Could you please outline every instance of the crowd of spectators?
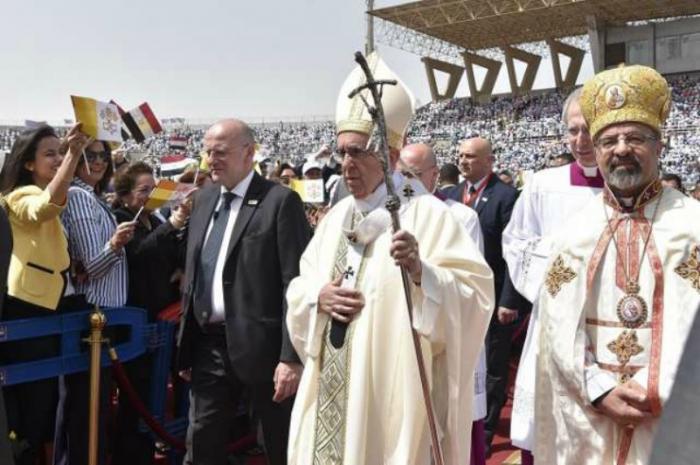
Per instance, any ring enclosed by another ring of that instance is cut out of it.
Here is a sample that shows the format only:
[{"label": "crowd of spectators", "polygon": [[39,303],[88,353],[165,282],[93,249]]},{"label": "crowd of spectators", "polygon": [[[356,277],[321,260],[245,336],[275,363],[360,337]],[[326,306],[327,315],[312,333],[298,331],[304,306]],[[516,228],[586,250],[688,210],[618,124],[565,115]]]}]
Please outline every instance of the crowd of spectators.
[{"label": "crowd of spectators", "polygon": [[[315,123],[282,123],[253,125],[261,151],[268,157],[288,161],[297,164],[301,164],[310,153],[315,153],[323,145],[332,145],[335,137],[335,127],[332,122],[326,121]],[[157,157],[163,156],[175,150],[170,143],[172,138],[185,138],[187,142],[186,153],[191,156],[196,156],[201,150],[201,142],[204,135],[204,129],[198,128],[182,127],[156,135],[139,144],[129,140],[125,145],[126,150],[144,151]]]},{"label": "crowd of spectators", "polygon": [[[495,166],[497,171],[508,170],[514,173],[531,170],[536,171],[548,165],[549,160],[566,152],[560,120],[561,108],[566,95],[558,91],[545,91],[524,96],[498,96],[485,103],[475,103],[466,97],[430,103],[418,109],[409,130],[408,142],[426,142],[433,146],[440,164],[456,161],[458,141],[478,135],[492,141],[497,159]],[[700,152],[700,74],[673,76],[667,78],[673,89],[673,105],[666,127],[667,150],[662,161],[663,171],[677,173],[688,186],[699,181],[697,168]],[[335,129],[332,121],[308,123],[288,123],[262,124],[255,126],[262,157],[301,165],[307,156],[325,145],[333,149]],[[155,159],[178,150],[171,145],[172,138],[186,139],[187,143],[184,152],[191,157],[199,155],[204,129],[182,125],[165,131],[139,144],[131,140],[124,145],[127,151],[146,152]],[[0,128],[0,150],[8,151],[21,128]]]},{"label": "crowd of spectators", "polygon": [[[560,124],[562,103],[567,95],[556,90],[525,96],[499,96],[484,104],[475,104],[469,99],[454,99],[431,103],[420,108],[417,112],[409,132],[409,142],[424,142],[431,143],[441,164],[456,161],[458,141],[471,137],[478,136],[489,139],[493,144],[497,160],[495,167],[498,171],[506,169],[516,173],[525,170],[536,171],[545,167],[550,159],[566,151],[563,139],[564,127]],[[698,162],[700,153],[700,75],[680,75],[667,78],[673,90],[673,104],[665,131],[667,147],[662,163],[662,170],[679,174],[686,185],[692,185],[698,181]]]}]

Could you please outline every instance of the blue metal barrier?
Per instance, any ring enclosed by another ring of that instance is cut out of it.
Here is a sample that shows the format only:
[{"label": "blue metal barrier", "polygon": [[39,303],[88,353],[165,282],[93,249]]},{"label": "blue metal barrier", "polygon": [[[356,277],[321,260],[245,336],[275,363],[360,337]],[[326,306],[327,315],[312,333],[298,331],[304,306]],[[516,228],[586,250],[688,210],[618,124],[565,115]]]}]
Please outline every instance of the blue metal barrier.
[{"label": "blue metal barrier", "polygon": [[[0,366],[0,386],[12,385],[84,371],[89,369],[89,347],[83,340],[90,329],[89,319],[92,309],[80,312],[27,319],[12,320],[0,322],[0,344],[20,340],[51,336],[60,337],[60,351],[57,356],[33,361]],[[128,327],[130,336],[127,341],[112,345],[121,362],[129,361],[147,352],[152,354],[152,373],[150,391],[150,399],[142,399],[151,413],[164,427],[169,433],[183,438],[187,428],[186,398],[176,415],[181,415],[169,421],[165,419],[168,384],[174,347],[175,328],[176,324],[170,321],[159,321],[155,323],[148,323],[146,310],[134,307],[103,308],[107,323],[106,328]],[[104,345],[101,363],[103,367],[112,365]],[[179,454],[172,449],[169,454],[169,463],[175,463]],[[150,431],[142,421],[140,428],[143,431]]]},{"label": "blue metal barrier", "polygon": [[[0,386],[18,384],[87,370],[89,366],[89,352],[86,344],[82,341],[81,334],[89,330],[89,316],[92,310],[37,318],[12,320],[0,322],[0,343],[49,336],[61,337],[61,347],[58,356],[22,363],[0,366]],[[149,335],[156,331],[156,325],[148,324],[146,310],[130,307],[102,309],[107,319],[107,327],[126,326],[130,328],[131,336],[129,340],[115,346],[122,361],[132,360],[145,352]],[[111,363],[105,349],[102,355],[102,365],[107,366]]]}]

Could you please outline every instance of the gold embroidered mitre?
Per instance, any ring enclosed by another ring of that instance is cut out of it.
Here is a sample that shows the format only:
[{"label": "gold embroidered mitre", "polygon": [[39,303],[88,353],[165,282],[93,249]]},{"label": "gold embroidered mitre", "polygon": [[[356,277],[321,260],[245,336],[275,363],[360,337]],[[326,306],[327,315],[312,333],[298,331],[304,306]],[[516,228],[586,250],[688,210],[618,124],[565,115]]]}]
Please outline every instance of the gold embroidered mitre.
[{"label": "gold embroidered mitre", "polygon": [[624,66],[604,71],[597,74],[586,82],[583,87],[580,99],[580,104],[583,115],[589,127],[590,133],[593,138],[603,129],[609,125],[626,122],[635,122],[644,124],[659,132],[669,113],[671,104],[671,92],[667,82],[658,72],[651,68],[637,65]]},{"label": "gold embroidered mitre", "polygon": [[[414,112],[414,98],[410,91],[378,55],[375,51],[367,57],[368,64],[376,80],[398,80],[397,85],[383,85],[382,101],[387,127],[389,147],[397,149],[402,148],[406,130]],[[356,88],[366,83],[366,77],[358,64],[346,79],[342,86],[338,97],[336,109],[336,134],[349,131],[365,134],[371,136],[373,131],[373,123],[371,117],[360,96],[364,97],[370,104],[374,103],[370,90],[366,89],[352,99],[347,96]]]}]

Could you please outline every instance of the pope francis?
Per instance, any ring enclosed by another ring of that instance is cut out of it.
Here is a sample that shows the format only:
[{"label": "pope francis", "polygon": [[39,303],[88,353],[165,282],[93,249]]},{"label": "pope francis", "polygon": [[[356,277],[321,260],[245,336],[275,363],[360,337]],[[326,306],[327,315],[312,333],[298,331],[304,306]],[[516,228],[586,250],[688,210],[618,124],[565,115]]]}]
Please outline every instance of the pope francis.
[{"label": "pope francis", "polygon": [[[475,244],[441,201],[427,193],[419,182],[394,173],[394,182],[401,199],[400,218],[404,230],[392,233],[385,204],[386,192],[381,163],[372,145],[373,123],[360,97],[347,99],[352,89],[366,82],[359,66],[348,76],[340,92],[336,114],[338,152],[343,156],[342,174],[350,195],[341,201],[323,218],[301,259],[300,276],[289,285],[287,324],[293,343],[305,366],[292,415],[288,455],[289,465],[430,464],[430,439],[408,315],[403,295],[399,264],[406,268],[410,277],[414,307],[413,326],[419,334],[445,462],[452,465],[468,464],[474,370],[493,306],[493,277]],[[413,98],[400,80],[396,86],[385,86],[382,99],[386,117],[392,169],[397,160],[413,110]],[[376,79],[397,79],[375,53],[367,58]],[[371,101],[369,90],[359,94]]]},{"label": "pope francis", "polygon": [[594,143],[597,162],[606,184],[602,192],[570,220],[556,242],[540,298],[541,332],[537,374],[535,422],[535,462],[539,465],[638,465],[647,464],[659,418],[673,383],[679,359],[700,300],[700,204],[673,189],[661,187],[657,163],[662,152],[661,129],[671,106],[671,94],[665,79],[650,67],[630,66],[605,71],[591,78],[583,87],[580,104]]}]

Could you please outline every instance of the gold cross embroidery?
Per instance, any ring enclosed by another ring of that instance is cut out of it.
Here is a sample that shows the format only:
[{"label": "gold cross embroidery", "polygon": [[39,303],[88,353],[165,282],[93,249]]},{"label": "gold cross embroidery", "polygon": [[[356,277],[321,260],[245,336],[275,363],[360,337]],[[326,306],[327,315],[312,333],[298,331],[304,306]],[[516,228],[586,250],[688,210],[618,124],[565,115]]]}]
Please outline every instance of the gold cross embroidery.
[{"label": "gold cross embroidery", "polygon": [[700,292],[700,246],[695,246],[687,261],[683,262],[678,266],[674,270],[678,275],[685,279],[689,280],[693,288]]},{"label": "gold cross embroidery", "polygon": [[625,330],[613,341],[607,344],[607,348],[616,355],[619,363],[623,365],[626,365],[632,357],[643,352],[644,348],[638,344],[638,339],[636,333],[636,331],[632,330],[631,331]]},{"label": "gold cross embroidery", "polygon": [[577,275],[570,267],[565,266],[563,259],[560,254],[554,261],[547,274],[545,285],[550,295],[555,298],[559,292],[563,284],[571,282]]}]

